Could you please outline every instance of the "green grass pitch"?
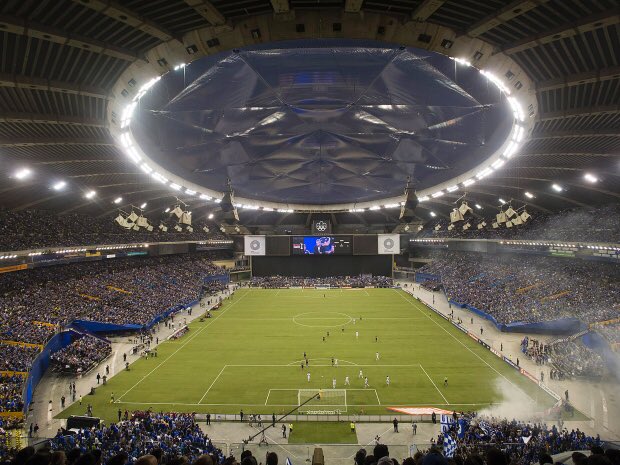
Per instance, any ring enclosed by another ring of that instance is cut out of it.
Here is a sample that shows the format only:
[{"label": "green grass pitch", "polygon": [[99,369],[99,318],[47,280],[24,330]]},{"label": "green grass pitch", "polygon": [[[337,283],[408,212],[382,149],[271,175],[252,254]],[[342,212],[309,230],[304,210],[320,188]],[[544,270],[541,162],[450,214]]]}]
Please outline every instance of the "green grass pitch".
[{"label": "green grass pitch", "polygon": [[[93,404],[95,415],[114,422],[119,408],[132,410],[152,408],[157,411],[181,411],[205,413],[249,413],[278,414],[287,412],[298,405],[298,389],[331,389],[333,377],[337,380],[337,389],[346,389],[346,399],[338,409],[344,413],[389,414],[387,407],[434,406],[459,410],[474,410],[502,401],[505,395],[497,386],[504,385],[522,391],[540,412],[552,405],[552,398],[488,351],[403,291],[391,289],[341,290],[281,290],[241,289],[205,322],[193,321],[190,332],[181,339],[160,344],[157,358],[142,359],[131,365],[131,370],[115,376],[92,396],[85,396],[81,408],[77,403],[62,412],[59,417],[84,413],[87,403]],[[299,367],[305,350],[310,361],[309,369]],[[369,380],[369,389],[358,376],[360,368]],[[332,357],[337,358],[340,365],[335,369],[331,364]],[[350,377],[351,386],[344,386],[345,375]],[[388,374],[392,382],[388,387],[385,381]],[[447,387],[442,386],[447,375],[449,383]],[[117,401],[110,404],[111,392]],[[308,370],[312,380],[307,381]]]}]

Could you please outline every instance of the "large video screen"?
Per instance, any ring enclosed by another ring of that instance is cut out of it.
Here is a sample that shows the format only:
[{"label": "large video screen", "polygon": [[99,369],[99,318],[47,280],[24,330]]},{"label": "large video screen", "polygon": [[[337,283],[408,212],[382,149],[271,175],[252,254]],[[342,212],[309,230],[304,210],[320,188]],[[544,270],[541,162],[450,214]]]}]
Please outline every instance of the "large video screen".
[{"label": "large video screen", "polygon": [[292,236],[292,255],[348,255],[352,254],[352,236]]}]

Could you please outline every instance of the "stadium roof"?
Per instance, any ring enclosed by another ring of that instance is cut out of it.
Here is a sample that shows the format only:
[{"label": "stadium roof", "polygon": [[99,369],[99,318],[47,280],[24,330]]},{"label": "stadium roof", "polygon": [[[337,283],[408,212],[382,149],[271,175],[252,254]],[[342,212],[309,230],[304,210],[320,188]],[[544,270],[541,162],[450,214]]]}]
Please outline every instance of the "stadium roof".
[{"label": "stadium roof", "polygon": [[[0,5],[0,164],[2,180],[0,204],[13,209],[39,208],[65,212],[111,213],[119,206],[113,201],[122,196],[122,203],[148,204],[147,211],[161,211],[177,196],[189,202],[196,216],[218,208],[216,203],[158,182],[127,157],[118,141],[123,110],[150,79],[208,55],[229,54],[235,49],[270,47],[282,40],[353,39],[385,42],[387,50],[395,44],[440,53],[469,62],[477,69],[492,71],[522,104],[528,140],[503,168],[469,185],[430,199],[419,206],[420,217],[426,219],[430,210],[446,216],[453,207],[453,202],[467,191],[467,197],[488,208],[499,206],[499,197],[528,203],[533,210],[552,211],[574,206],[618,202],[620,195],[620,62],[620,12],[617,0],[540,0],[231,0],[128,0],[120,2],[105,0],[7,0]],[[272,214],[282,221],[281,212],[241,211],[242,222],[269,222]],[[388,221],[396,211],[359,213]],[[83,194],[95,190],[96,195],[86,199]]]}]

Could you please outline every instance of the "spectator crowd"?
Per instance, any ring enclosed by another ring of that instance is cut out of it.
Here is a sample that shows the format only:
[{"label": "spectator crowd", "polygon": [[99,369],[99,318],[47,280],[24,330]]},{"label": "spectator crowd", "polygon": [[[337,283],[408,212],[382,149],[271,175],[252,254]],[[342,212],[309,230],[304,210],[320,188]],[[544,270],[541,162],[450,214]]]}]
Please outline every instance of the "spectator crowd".
[{"label": "spectator crowd", "polygon": [[[553,464],[551,456],[566,451],[590,450],[593,454],[600,454],[604,457],[592,463],[609,465],[620,463],[620,451],[616,450],[605,455],[599,435],[592,437],[577,429],[559,428],[555,425],[549,427],[543,423],[530,423],[521,421],[479,416],[475,413],[457,415],[457,420],[447,427],[447,431],[441,433],[437,439],[437,444],[446,444],[445,436],[449,436],[456,445],[454,456],[470,465],[483,465],[482,457],[486,457],[487,465],[493,460],[502,465],[513,464],[529,465],[530,463]],[[582,465],[589,463],[584,454],[585,461]],[[472,462],[472,457],[478,457]]]},{"label": "spectator crowd", "polygon": [[595,351],[574,340],[562,340],[551,345],[552,351],[551,360],[555,371],[554,376],[560,379],[582,377],[592,380],[597,379],[607,374],[607,367],[602,357]]},{"label": "spectator crowd", "polygon": [[418,271],[439,276],[447,296],[458,303],[471,305],[492,315],[499,323],[526,322],[537,322],[569,317],[576,317],[587,323],[617,318],[620,314],[620,268],[615,264],[592,262],[551,257],[512,255],[492,255],[478,253],[442,252],[436,254],[432,262],[421,267]]},{"label": "spectator crowd", "polygon": [[[114,222],[112,217],[104,218],[92,217],[80,214],[70,214],[58,215],[57,213],[39,210],[25,210],[17,212],[6,210],[0,210],[0,251],[13,251],[46,247],[96,245],[142,242],[160,242],[202,240],[218,240],[229,239],[218,228],[216,224],[196,221],[191,232],[185,228],[181,233],[175,230],[176,221],[174,216],[165,218],[153,224],[154,228],[150,232],[143,228],[138,231],[123,228]],[[169,229],[165,232],[159,229],[161,223]],[[204,227],[208,228],[209,232],[205,232]]]},{"label": "spectator crowd", "polygon": [[85,335],[74,341],[69,345],[54,353],[51,356],[52,363],[57,366],[59,370],[76,374],[88,372],[90,368],[96,365],[108,357],[111,353],[112,349],[110,343],[97,337],[89,335]]},{"label": "spectator crowd", "polygon": [[[193,414],[136,412],[130,416],[119,411],[119,419],[117,423],[79,431],[73,434],[60,430],[47,446],[37,451],[30,447],[17,451],[9,451],[4,444],[0,446],[0,460],[11,465],[195,465],[256,465],[264,461],[265,465],[277,465],[280,461],[276,453],[268,452],[265,458],[254,457],[250,450],[244,450],[239,457],[225,456],[198,425]],[[574,465],[620,465],[620,451],[609,448],[605,450],[599,437],[589,436],[577,429],[573,430],[495,418],[479,417],[475,414],[460,414],[454,413],[455,422],[447,425],[428,450],[416,452],[413,457],[390,457],[390,448],[378,440],[374,447],[367,446],[358,450],[353,459],[354,465],[499,465],[554,464],[551,455],[567,451],[589,450],[590,456],[575,451],[572,456]]]},{"label": "spectator crowd", "polygon": [[326,286],[338,288],[343,287],[361,288],[366,287],[379,287],[384,288],[393,286],[392,277],[367,275],[351,276],[319,277],[313,278],[305,277],[281,276],[280,275],[265,277],[253,277],[250,283],[251,287],[274,288],[305,287]]}]

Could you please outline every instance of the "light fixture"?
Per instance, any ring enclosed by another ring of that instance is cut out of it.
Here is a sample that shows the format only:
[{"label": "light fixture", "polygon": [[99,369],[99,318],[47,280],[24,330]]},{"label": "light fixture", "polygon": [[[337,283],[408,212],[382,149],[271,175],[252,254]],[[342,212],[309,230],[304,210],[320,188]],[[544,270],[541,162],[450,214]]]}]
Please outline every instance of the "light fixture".
[{"label": "light fixture", "polygon": [[479,204],[475,204],[475,207],[478,209],[482,209],[483,207]]},{"label": "light fixture", "polygon": [[123,200],[122,197],[117,197],[114,201],[115,204],[120,204],[122,201]]},{"label": "light fixture", "polygon": [[87,192],[84,194],[85,198],[90,199],[91,199],[96,196],[96,191],[92,190],[88,192]]},{"label": "light fixture", "polygon": [[499,198],[499,202],[503,205],[507,202],[501,198]]},{"label": "light fixture", "polygon": [[557,192],[562,192],[563,190],[563,188],[559,185],[554,183],[551,187],[553,187],[551,188]]},{"label": "light fixture", "polygon": [[140,208],[143,209],[147,206],[147,205],[146,201],[145,203],[141,204]]},{"label": "light fixture", "polygon": [[21,180],[27,179],[32,173],[30,169],[26,168],[22,168],[15,173],[14,176],[16,179]]},{"label": "light fixture", "polygon": [[58,191],[63,190],[66,186],[66,182],[64,181],[58,181],[52,186],[54,190]]},{"label": "light fixture", "polygon": [[212,213],[211,212],[208,216],[208,219],[212,219],[214,218],[214,214]]},{"label": "light fixture", "polygon": [[432,217],[436,217],[436,213],[432,211],[430,213],[431,218]]},{"label": "light fixture", "polygon": [[169,207],[165,209],[164,213],[169,213],[170,212],[170,208]]},{"label": "light fixture", "polygon": [[525,192],[524,193],[524,194],[527,198],[532,199],[534,198],[534,195],[527,191]]},{"label": "light fixture", "polygon": [[599,179],[595,176],[590,173],[586,173],[584,176],[584,179],[589,182],[591,183],[595,183],[598,182]]}]

